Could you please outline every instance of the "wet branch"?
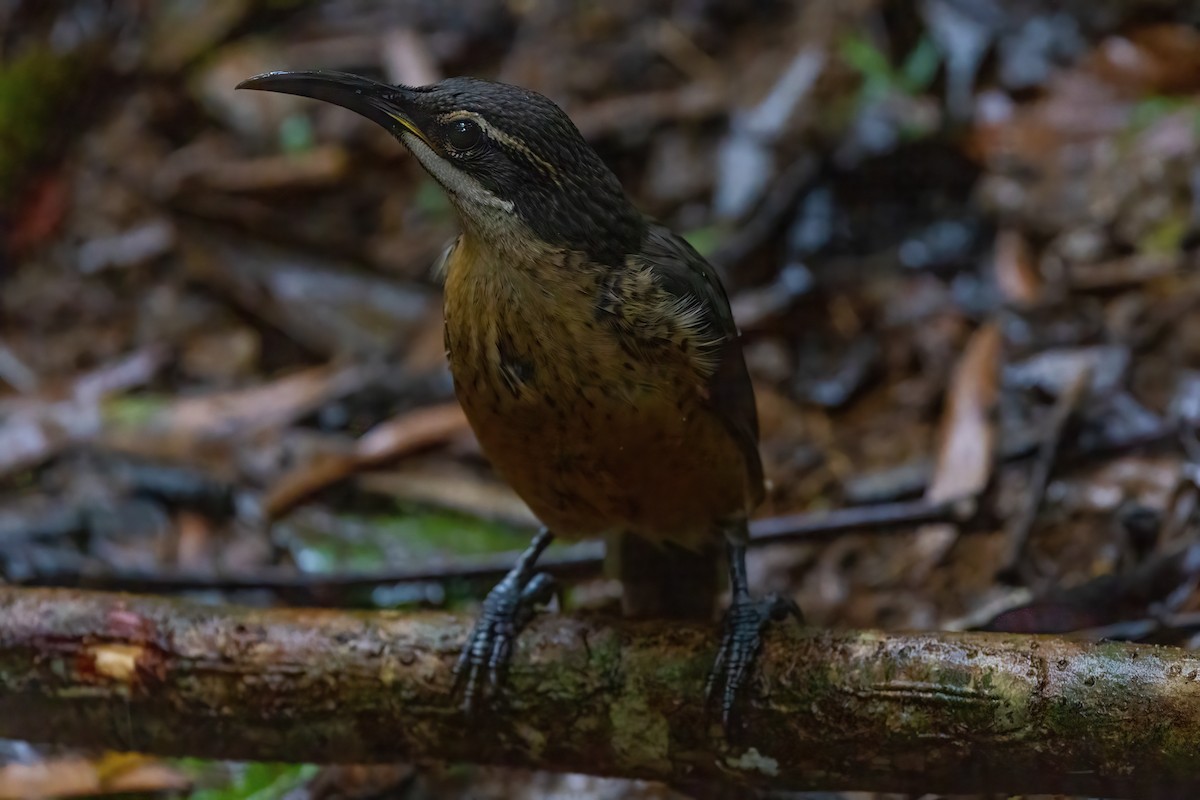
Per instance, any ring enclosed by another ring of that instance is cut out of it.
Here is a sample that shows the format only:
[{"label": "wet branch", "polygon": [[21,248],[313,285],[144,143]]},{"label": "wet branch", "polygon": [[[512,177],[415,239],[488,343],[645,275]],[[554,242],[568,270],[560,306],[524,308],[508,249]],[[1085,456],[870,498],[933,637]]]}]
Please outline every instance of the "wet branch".
[{"label": "wet branch", "polygon": [[791,629],[771,637],[763,657],[761,681],[736,744],[728,747],[697,701],[716,638],[708,627],[546,616],[525,636],[512,673],[509,708],[469,722],[446,701],[452,664],[468,621],[454,615],[218,608],[165,599],[70,591],[0,588],[0,737],[194,756],[301,761],[459,760],[667,780],[679,784],[929,792],[1031,791],[1112,796],[1190,796],[1200,788],[1200,658],[1178,649],[989,634],[893,635]]}]

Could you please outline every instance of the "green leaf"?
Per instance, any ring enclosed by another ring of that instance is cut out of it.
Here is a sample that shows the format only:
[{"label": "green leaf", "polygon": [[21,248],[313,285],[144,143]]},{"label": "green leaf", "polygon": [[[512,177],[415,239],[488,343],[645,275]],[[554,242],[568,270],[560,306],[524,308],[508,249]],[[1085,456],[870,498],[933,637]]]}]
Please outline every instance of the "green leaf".
[{"label": "green leaf", "polygon": [[56,130],[74,117],[71,101],[79,87],[80,58],[75,55],[60,55],[48,47],[35,46],[0,64],[0,204],[4,203],[32,164],[45,154],[49,144],[57,139]]},{"label": "green leaf", "polygon": [[448,198],[445,192],[437,182],[430,178],[426,178],[419,186],[415,198],[415,204],[419,211],[431,217],[440,218],[448,216],[452,209]]},{"label": "green leaf", "polygon": [[684,239],[702,255],[708,256],[719,246],[725,235],[725,231],[721,225],[710,225],[694,229],[682,234]]},{"label": "green leaf", "polygon": [[103,415],[106,423],[118,427],[137,427],[147,424],[169,406],[170,400],[162,395],[140,394],[115,397],[106,401],[103,406]]},{"label": "green leaf", "polygon": [[308,525],[301,516],[286,521],[288,546],[294,559],[303,571],[315,573],[374,569],[390,564],[429,559],[440,555],[502,552],[524,548],[529,534],[497,522],[439,510],[408,508],[387,516],[338,515],[330,524]]},{"label": "green leaf", "polygon": [[1183,215],[1176,214],[1167,217],[1141,236],[1137,243],[1137,248],[1140,253],[1147,254],[1170,254],[1177,253],[1190,229],[1189,220]]},{"label": "green leaf", "polygon": [[932,39],[924,35],[906,58],[900,68],[899,72],[902,86],[909,94],[919,94],[929,89],[941,64],[941,54]]},{"label": "green leaf", "polygon": [[889,57],[873,42],[858,34],[851,34],[841,41],[839,51],[841,58],[852,68],[861,74],[864,78],[882,80],[891,83],[894,71]]},{"label": "green leaf", "polygon": [[[231,765],[232,778],[225,786],[200,789],[190,794],[190,800],[279,800],[302,786],[316,775],[319,769],[316,765],[252,762],[243,764]],[[182,768],[198,776],[209,774],[219,765],[210,762],[188,760],[180,762]]]},{"label": "green leaf", "polygon": [[1129,114],[1129,127],[1135,131],[1141,131],[1163,118],[1183,108],[1185,104],[1181,98],[1158,95],[1146,98],[1136,104]]},{"label": "green leaf", "polygon": [[280,149],[286,153],[296,153],[308,151],[313,147],[315,139],[311,121],[305,114],[293,114],[284,119],[280,126],[279,133]]}]

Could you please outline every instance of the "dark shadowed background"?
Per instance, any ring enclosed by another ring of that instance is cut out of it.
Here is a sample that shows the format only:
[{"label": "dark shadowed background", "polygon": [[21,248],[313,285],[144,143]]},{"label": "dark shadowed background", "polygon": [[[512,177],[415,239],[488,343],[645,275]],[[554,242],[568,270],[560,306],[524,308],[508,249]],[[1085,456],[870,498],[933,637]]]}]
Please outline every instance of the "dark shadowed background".
[{"label": "dark shadowed background", "polygon": [[[0,0],[0,582],[180,593],[214,602],[375,607],[473,605],[535,525],[523,503],[491,475],[456,404],[443,360],[439,289],[430,269],[457,224],[441,191],[387,133],[344,110],[294,97],[232,90],[241,79],[276,68],[332,68],[413,85],[463,73],[526,85],[561,103],[643,208],[682,232],[725,273],[757,390],[769,491],[750,564],[754,585],[793,594],[812,623],[825,626],[1051,632],[1193,645],[1200,630],[1200,255],[1200,2],[1028,0],[823,1],[315,0]],[[396,797],[554,798],[681,797],[662,786],[478,768],[329,768],[184,762],[0,743],[0,798],[131,791],[207,798]],[[620,588],[604,578],[597,544],[550,549],[547,559],[568,579],[571,608],[615,609]],[[862,506],[877,506],[876,524],[853,522]],[[835,531],[817,513],[851,513]]]}]

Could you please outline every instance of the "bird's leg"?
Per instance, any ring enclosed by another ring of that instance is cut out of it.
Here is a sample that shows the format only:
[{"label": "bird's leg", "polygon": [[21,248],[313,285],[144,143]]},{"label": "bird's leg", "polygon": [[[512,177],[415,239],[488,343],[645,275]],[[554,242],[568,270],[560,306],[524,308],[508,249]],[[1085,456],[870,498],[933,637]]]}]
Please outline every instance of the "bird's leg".
[{"label": "bird's leg", "polygon": [[802,622],[802,614],[793,600],[776,595],[756,600],[750,594],[745,562],[745,537],[741,536],[736,538],[730,537],[726,544],[731,584],[731,602],[724,619],[721,644],[706,685],[706,698],[710,704],[719,701],[723,726],[729,731],[733,711],[738,695],[746,682],[762,644],[762,630],[772,621],[779,621],[791,616]]},{"label": "bird's leg", "polygon": [[482,612],[464,646],[455,669],[454,691],[461,694],[463,711],[471,712],[481,690],[481,679],[486,675],[487,681],[493,691],[500,687],[515,641],[520,632],[532,619],[538,606],[548,602],[555,591],[553,579],[546,573],[534,572],[536,561],[553,539],[553,534],[544,526],[538,533],[510,571],[490,592],[484,603]]}]

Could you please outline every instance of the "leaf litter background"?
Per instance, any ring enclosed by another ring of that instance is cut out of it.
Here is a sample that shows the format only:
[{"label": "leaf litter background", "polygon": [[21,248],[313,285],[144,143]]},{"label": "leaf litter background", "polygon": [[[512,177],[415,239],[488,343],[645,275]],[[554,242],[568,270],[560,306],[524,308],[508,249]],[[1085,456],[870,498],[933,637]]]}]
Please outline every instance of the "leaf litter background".
[{"label": "leaf litter background", "polygon": [[[420,607],[475,603],[534,524],[523,504],[490,474],[456,405],[443,361],[439,293],[429,269],[456,227],[446,199],[395,141],[348,112],[298,98],[231,91],[241,78],[274,68],[337,68],[415,85],[468,73],[529,85],[562,103],[643,207],[680,230],[726,272],[757,388],[770,489],[751,566],[756,586],[792,592],[814,624],[902,629],[983,628],[1193,644],[1200,629],[1200,437],[1200,3],[960,0],[813,2],[706,0],[580,4],[559,0],[315,0],[1,1],[0,13],[0,581],[180,593],[214,602]],[[131,791],[199,797],[679,797],[665,786],[477,768],[327,768],[170,761],[0,742],[0,796],[95,795]],[[619,588],[603,577],[595,543],[550,551],[575,607],[613,609]]]}]

